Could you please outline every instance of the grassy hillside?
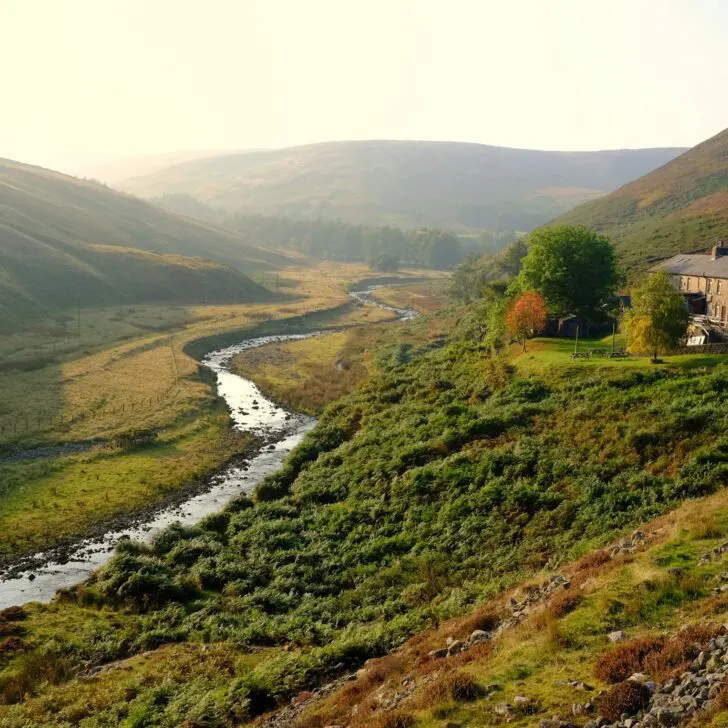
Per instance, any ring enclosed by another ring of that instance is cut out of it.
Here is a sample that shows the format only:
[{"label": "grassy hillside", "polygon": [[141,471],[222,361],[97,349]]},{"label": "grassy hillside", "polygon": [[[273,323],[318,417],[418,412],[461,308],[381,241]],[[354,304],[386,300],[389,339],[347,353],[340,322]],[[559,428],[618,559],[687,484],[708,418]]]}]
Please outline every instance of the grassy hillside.
[{"label": "grassy hillside", "polygon": [[708,248],[715,237],[728,234],[728,133],[727,129],[652,172],[604,197],[587,203],[563,215],[555,222],[586,225],[610,237],[629,270],[641,269],[649,264],[677,253]]},{"label": "grassy hillside", "polygon": [[247,244],[242,237],[201,222],[170,214],[149,204],[93,183],[7,160],[0,160],[0,309],[5,329],[31,317],[65,308],[161,301],[187,302],[260,300],[268,293],[242,272],[283,263],[285,257]]},{"label": "grassy hillside", "polygon": [[[373,225],[389,224],[404,227],[478,228],[528,230],[543,223],[572,206],[605,193],[676,156],[680,149],[623,150],[598,152],[550,152],[502,148],[476,144],[415,141],[356,141],[334,142],[274,150],[234,154],[187,162],[125,182],[123,188],[139,196],[189,195],[207,206],[228,211],[308,218],[338,218],[351,223]],[[196,209],[193,203],[181,197],[170,198],[181,209]]]},{"label": "grassy hillside", "polygon": [[[479,316],[456,309],[405,325],[410,338],[406,345],[390,344],[378,353],[381,374],[325,411],[318,426],[292,454],[283,470],[258,487],[256,503],[243,497],[193,529],[172,528],[158,536],[151,547],[126,543],[96,579],[46,607],[30,607],[17,633],[8,614],[6,633],[21,640],[8,642],[0,674],[1,724],[208,726],[237,725],[296,696],[302,703],[312,698],[311,689],[360,668],[366,660],[395,650],[414,634],[464,614],[528,579],[547,573],[689,499],[717,493],[726,483],[726,367],[719,359],[679,360],[657,369],[646,361],[602,368],[567,362],[538,364],[538,353],[528,353],[514,361],[487,359],[473,332]],[[614,571],[605,599],[563,600],[554,618],[524,623],[522,653],[508,653],[484,667],[462,693],[436,692],[383,726],[441,726],[458,699],[478,707],[461,725],[500,725],[484,695],[525,690],[534,702],[522,715],[514,710],[516,725],[530,725],[554,706],[554,682],[572,675],[585,681],[597,651],[605,649],[607,629],[667,629],[668,614],[709,594],[716,569],[701,570],[699,583],[668,572],[726,536],[724,517],[692,536],[695,545],[676,542],[628,572]],[[370,663],[327,715],[298,726],[366,724],[377,704],[364,700],[391,677],[406,694],[405,676],[438,675],[440,663],[426,654],[449,637],[497,627],[503,617],[494,609],[462,622],[453,633],[415,638],[416,661]],[[111,667],[88,678],[90,669],[109,662]],[[494,654],[488,644],[472,660]],[[533,364],[527,374],[519,368],[521,358]],[[551,659],[553,664],[539,682],[539,671]],[[556,622],[571,611],[575,623]],[[401,676],[393,666],[413,666]]]}]

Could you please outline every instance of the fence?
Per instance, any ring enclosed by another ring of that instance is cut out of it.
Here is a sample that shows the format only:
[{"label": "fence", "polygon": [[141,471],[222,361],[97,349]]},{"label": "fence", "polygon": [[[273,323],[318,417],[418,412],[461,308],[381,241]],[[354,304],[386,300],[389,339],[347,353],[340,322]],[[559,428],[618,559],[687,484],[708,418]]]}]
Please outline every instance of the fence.
[{"label": "fence", "polygon": [[694,346],[683,346],[677,349],[675,353],[682,354],[728,354],[728,342],[717,342]]},{"label": "fence", "polygon": [[26,433],[47,431],[55,429],[66,430],[80,421],[107,416],[125,415],[129,413],[147,411],[178,393],[179,388],[176,383],[172,387],[158,394],[138,399],[132,399],[105,405],[95,409],[82,411],[69,415],[56,415],[39,412],[30,413],[4,419],[0,423],[0,440],[9,439]]}]

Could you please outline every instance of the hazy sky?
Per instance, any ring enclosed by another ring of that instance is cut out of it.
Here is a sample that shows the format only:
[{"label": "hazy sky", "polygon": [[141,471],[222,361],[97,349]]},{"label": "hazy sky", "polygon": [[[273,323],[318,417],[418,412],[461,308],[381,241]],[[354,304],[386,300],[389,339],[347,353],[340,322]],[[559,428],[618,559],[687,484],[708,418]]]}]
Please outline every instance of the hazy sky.
[{"label": "hazy sky", "polygon": [[728,0],[288,0],[0,0],[0,99],[0,155],[66,169],[95,160],[185,150],[273,147],[335,139],[383,138],[461,140],[527,148],[580,149],[691,145],[728,127]]}]

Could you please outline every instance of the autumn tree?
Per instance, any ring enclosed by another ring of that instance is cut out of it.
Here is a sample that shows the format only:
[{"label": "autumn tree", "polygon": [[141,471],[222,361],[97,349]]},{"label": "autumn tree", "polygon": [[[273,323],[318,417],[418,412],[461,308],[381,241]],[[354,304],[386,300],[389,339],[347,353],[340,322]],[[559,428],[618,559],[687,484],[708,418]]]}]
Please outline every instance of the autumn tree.
[{"label": "autumn tree", "polygon": [[655,362],[659,353],[667,353],[675,348],[686,332],[689,315],[683,297],[673,286],[667,273],[661,272],[650,275],[642,285],[632,293],[632,309],[625,314],[623,329],[627,337],[627,348],[631,353],[642,354],[651,354]]},{"label": "autumn tree", "polygon": [[543,330],[546,324],[547,314],[544,300],[536,291],[526,291],[517,298],[506,315],[505,321],[508,331],[517,341],[522,342],[524,353],[526,350],[526,340]]},{"label": "autumn tree", "polygon": [[574,314],[588,318],[602,318],[604,306],[611,300],[620,281],[613,249],[608,239],[583,226],[557,225],[536,230],[528,235],[528,249],[518,281],[522,289],[537,291],[545,300],[550,311],[559,315]]}]

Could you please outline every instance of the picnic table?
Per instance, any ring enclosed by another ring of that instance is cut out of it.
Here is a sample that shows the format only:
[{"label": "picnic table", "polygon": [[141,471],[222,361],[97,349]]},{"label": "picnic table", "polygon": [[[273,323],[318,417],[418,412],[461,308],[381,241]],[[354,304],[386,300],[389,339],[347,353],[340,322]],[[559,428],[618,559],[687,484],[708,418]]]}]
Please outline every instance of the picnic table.
[{"label": "picnic table", "polygon": [[602,357],[609,358],[625,358],[628,356],[625,350],[621,349],[613,352],[609,352],[604,349],[590,349],[585,351],[576,351],[571,353],[570,356],[573,359],[586,359]]}]

